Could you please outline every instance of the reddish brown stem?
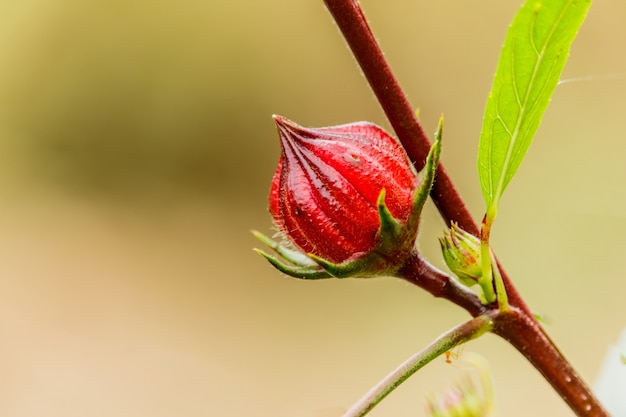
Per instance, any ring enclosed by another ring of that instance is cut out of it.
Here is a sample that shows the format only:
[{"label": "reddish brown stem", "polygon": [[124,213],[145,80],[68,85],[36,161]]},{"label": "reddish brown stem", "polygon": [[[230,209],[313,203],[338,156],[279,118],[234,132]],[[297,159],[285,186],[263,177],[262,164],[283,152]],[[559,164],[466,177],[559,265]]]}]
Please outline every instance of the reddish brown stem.
[{"label": "reddish brown stem", "polygon": [[474,318],[487,312],[488,308],[481,303],[477,296],[465,287],[450,279],[447,275],[430,264],[418,253],[414,252],[401,269],[395,275],[426,290],[434,296],[444,298],[467,310]]},{"label": "reddish brown stem", "polygon": [[[325,0],[325,3],[340,29],[397,135],[418,170],[423,167],[430,146],[430,142],[374,37],[357,0]],[[515,346],[544,376],[579,416],[608,416],[587,386],[577,374],[543,331],[505,272],[498,263],[512,310],[502,313],[496,309],[491,310],[499,325],[494,331]],[[461,197],[443,166],[439,164],[436,182],[431,192],[431,196],[445,222],[455,221],[464,229],[479,237],[480,231]],[[474,315],[480,310],[473,299],[466,299],[467,295],[448,285],[449,280],[436,277],[438,273],[428,269],[419,259],[412,259],[399,273],[403,278],[425,288],[434,295],[447,298]]]},{"label": "reddish brown stem", "polygon": [[593,417],[609,417],[608,413],[593,394],[587,387],[585,382],[546,334],[537,321],[527,315],[522,311],[514,309],[506,312],[498,312],[494,319],[494,328],[492,332],[499,335],[513,345],[521,354],[525,356],[553,387],[570,407],[578,416]]}]

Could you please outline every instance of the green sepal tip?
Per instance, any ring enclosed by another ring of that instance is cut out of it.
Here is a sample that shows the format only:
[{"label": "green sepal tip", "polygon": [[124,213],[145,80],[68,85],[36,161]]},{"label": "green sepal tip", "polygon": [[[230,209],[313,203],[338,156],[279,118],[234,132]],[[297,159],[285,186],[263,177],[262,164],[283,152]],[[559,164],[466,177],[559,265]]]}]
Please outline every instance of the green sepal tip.
[{"label": "green sepal tip", "polygon": [[299,251],[292,249],[280,244],[267,236],[255,230],[251,230],[252,234],[259,240],[264,244],[273,250],[283,259],[300,266],[308,266],[312,267],[316,266],[316,263],[310,259],[303,253]]},{"label": "green sepal tip", "polygon": [[335,263],[331,262],[312,254],[307,255],[316,262],[327,273],[337,278],[344,278],[357,276],[364,276],[369,275],[364,267],[367,263],[366,257],[350,260],[340,263]]},{"label": "green sepal tip", "polygon": [[424,204],[425,204],[434,183],[437,168],[441,153],[443,126],[444,117],[441,116],[435,136],[435,141],[431,147],[427,156],[425,165],[422,171],[424,174],[421,182],[415,192],[413,204],[413,211],[409,220],[409,228],[417,230],[418,224]]},{"label": "green sepal tip", "polygon": [[285,247],[267,236],[257,231],[253,230],[253,235],[268,247],[275,251],[279,258],[269,254],[259,249],[252,249],[262,256],[278,270],[290,276],[301,279],[321,279],[333,277],[329,273],[323,270],[318,264],[301,252]]},{"label": "green sepal tip", "polygon": [[377,200],[377,207],[379,215],[380,225],[379,234],[388,234],[398,236],[401,232],[402,226],[393,216],[385,203],[386,191],[385,189],[382,189]]},{"label": "green sepal tip", "polygon": [[262,256],[266,259],[278,270],[292,277],[300,279],[313,280],[331,278],[331,275],[318,267],[302,266],[289,265],[282,262],[275,257],[259,249],[254,248],[254,251]]}]

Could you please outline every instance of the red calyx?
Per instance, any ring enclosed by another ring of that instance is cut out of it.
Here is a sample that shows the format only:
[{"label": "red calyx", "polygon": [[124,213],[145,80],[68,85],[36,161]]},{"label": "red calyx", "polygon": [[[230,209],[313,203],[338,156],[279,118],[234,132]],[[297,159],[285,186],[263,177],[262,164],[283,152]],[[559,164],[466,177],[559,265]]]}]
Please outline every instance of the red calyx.
[{"label": "red calyx", "polygon": [[394,218],[401,222],[406,222],[412,210],[414,193],[418,183],[418,178],[402,146],[381,128],[371,123],[361,122],[322,128],[304,128],[281,116],[274,116],[281,142],[282,154],[272,182],[269,200],[271,214],[278,229],[296,246],[305,253],[311,253],[330,262],[339,263],[370,252],[376,245],[380,221],[376,203],[382,189],[386,190],[386,204]]}]

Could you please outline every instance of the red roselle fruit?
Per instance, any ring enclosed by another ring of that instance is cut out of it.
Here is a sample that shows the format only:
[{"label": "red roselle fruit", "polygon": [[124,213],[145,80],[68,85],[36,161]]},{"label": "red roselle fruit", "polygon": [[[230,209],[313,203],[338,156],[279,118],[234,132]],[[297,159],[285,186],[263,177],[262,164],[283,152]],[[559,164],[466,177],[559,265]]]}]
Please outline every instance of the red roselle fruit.
[{"label": "red roselle fruit", "polygon": [[[355,272],[376,274],[389,271],[402,265],[392,265],[408,255],[414,246],[420,212],[432,183],[440,146],[429,157],[431,168],[427,179],[421,184],[407,155],[401,145],[381,128],[371,123],[361,122],[322,128],[305,128],[281,116],[274,116],[281,142],[282,154],[272,182],[269,200],[269,209],[275,224],[284,237],[308,257],[294,258],[294,251],[280,250],[278,244],[257,233],[257,237],[277,251],[282,258],[297,266],[296,270],[288,268],[271,256],[261,252],[275,266],[290,275],[307,278],[302,269],[319,271],[320,266],[332,276],[353,276]],[[326,273],[314,277],[329,277]]]},{"label": "red roselle fruit", "polygon": [[281,116],[273,116],[278,129],[282,150],[280,161],[272,182],[269,200],[271,213],[277,228],[300,249],[335,263],[340,263],[356,255],[369,252],[374,248],[380,223],[377,205],[377,200],[382,190],[386,191],[385,202],[394,218],[405,224],[412,210],[413,196],[418,184],[418,178],[406,153],[399,143],[381,128],[373,124],[364,122],[324,128],[304,128]]}]

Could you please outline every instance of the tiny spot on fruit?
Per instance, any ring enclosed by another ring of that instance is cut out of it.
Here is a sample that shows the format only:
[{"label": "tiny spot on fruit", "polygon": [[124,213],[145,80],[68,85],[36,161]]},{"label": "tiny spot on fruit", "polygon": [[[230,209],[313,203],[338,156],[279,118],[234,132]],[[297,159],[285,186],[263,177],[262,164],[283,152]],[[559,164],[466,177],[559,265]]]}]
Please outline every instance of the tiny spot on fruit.
[{"label": "tiny spot on fruit", "polygon": [[344,159],[349,163],[353,165],[359,165],[361,161],[360,156],[354,153],[347,153],[345,154],[344,155]]}]

